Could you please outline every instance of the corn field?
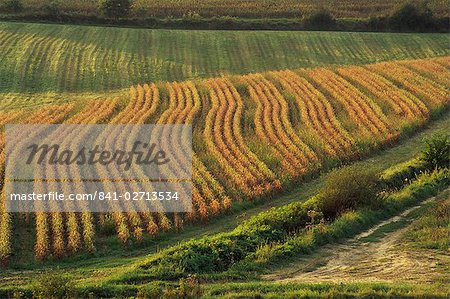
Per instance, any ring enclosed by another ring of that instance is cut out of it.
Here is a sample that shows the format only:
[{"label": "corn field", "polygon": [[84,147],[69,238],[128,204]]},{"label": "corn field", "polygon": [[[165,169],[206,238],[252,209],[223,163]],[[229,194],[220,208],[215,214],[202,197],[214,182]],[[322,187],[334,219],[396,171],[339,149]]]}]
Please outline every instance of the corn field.
[{"label": "corn field", "polygon": [[[205,221],[229,210],[235,202],[274,198],[284,187],[323,167],[329,161],[355,159],[399,138],[406,128],[423,125],[434,112],[447,108],[450,98],[450,57],[440,58],[398,61],[334,68],[308,68],[212,78],[194,81],[149,83],[130,86],[129,98],[101,99],[84,103],[81,108],[73,104],[44,106],[32,112],[9,111],[0,113],[0,124],[12,123],[35,124],[192,124],[194,152],[193,157],[192,191],[193,211],[189,213],[164,213],[158,212],[114,213],[36,213],[32,215],[8,214],[5,210],[3,190],[0,208],[0,260],[6,262],[12,253],[14,217],[36,227],[34,250],[37,259],[60,258],[82,251],[95,251],[98,232],[112,220],[119,241],[123,243],[140,242],[145,235],[155,236],[163,232],[181,230],[185,224]],[[78,143],[91,132],[85,129],[54,132],[68,143]],[[3,132],[0,136],[0,178],[3,186],[5,159]],[[58,169],[48,166],[44,171],[54,174],[70,173],[76,177],[77,170],[68,166]],[[36,189],[43,191],[51,189],[51,185],[36,184]],[[119,170],[111,166],[108,171],[120,175]],[[25,137],[18,135],[17,140]],[[63,190],[72,192],[81,190]]]}]

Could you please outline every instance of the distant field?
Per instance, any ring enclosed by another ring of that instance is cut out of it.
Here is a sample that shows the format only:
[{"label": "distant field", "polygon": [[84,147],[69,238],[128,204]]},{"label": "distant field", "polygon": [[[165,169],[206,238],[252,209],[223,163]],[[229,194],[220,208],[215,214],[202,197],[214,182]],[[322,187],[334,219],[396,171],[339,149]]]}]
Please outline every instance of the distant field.
[{"label": "distant field", "polygon": [[10,92],[24,98],[24,92],[93,92],[124,88],[134,84],[145,82],[182,80],[218,76],[225,74],[239,74],[293,68],[334,65],[361,64],[397,59],[414,59],[448,55],[450,51],[448,45],[450,41],[448,34],[404,34],[325,32],[209,31],[156,30],[14,23],[0,23],[0,100],[11,96]]},{"label": "distant field", "polygon": [[[180,17],[184,15],[195,13],[205,17],[218,16],[228,16],[257,18],[264,17],[281,17],[285,18],[300,17],[313,11],[323,7],[329,9],[335,17],[344,18],[366,18],[372,16],[384,15],[389,14],[392,9],[406,1],[400,0],[342,0],[338,1],[330,0],[237,0],[227,0],[223,1],[217,0],[186,0],[182,1],[176,0],[136,0],[132,15],[137,16],[170,17],[168,16]],[[70,13],[93,14],[97,13],[97,0],[81,0],[79,1],[59,1],[59,6],[62,11]],[[428,4],[435,14],[439,16],[448,16],[448,1],[444,0],[429,0]],[[45,5],[51,2],[56,2],[49,0],[23,0],[24,5],[26,10],[37,11],[42,10]],[[0,4],[4,3],[7,0],[0,0]]]}]

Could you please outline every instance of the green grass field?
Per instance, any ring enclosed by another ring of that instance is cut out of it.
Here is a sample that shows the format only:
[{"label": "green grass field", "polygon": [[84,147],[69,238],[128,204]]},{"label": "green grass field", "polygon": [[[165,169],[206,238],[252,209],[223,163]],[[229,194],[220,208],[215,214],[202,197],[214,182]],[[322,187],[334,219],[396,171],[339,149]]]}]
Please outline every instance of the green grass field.
[{"label": "green grass field", "polygon": [[45,93],[59,92],[102,92],[114,89],[127,88],[132,84],[154,81],[168,81],[217,76],[224,74],[238,74],[280,69],[330,65],[358,64],[397,59],[422,58],[449,55],[449,36],[445,34],[399,34],[328,32],[198,31],[155,30],[14,23],[0,23],[0,99],[6,101],[13,96],[23,97],[25,93],[44,93],[38,98],[46,98]]}]

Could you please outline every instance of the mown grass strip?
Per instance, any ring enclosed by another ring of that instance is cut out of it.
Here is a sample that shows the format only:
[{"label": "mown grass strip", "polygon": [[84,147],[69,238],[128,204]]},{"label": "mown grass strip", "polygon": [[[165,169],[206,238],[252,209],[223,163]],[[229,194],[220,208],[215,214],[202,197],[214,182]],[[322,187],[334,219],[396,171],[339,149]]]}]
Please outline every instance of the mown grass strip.
[{"label": "mown grass strip", "polygon": [[[449,55],[447,34],[417,34],[333,32],[296,32],[204,31],[160,30],[63,25],[14,23],[0,22],[0,34],[12,34],[5,43],[0,43],[0,52],[4,54],[0,68],[0,78],[4,78],[0,84],[2,92],[81,91],[101,91],[124,88],[137,83],[147,82],[181,80],[218,76],[225,73],[236,74],[291,68],[333,65],[361,64],[396,59],[422,58]],[[284,59],[272,59],[280,56]],[[26,64],[34,60],[34,64]]]}]

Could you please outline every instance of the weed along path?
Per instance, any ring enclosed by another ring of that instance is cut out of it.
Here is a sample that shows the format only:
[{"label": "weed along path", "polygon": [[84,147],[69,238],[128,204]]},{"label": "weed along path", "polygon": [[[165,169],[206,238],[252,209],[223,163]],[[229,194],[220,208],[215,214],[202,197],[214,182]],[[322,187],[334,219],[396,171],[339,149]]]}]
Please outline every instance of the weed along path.
[{"label": "weed along path", "polygon": [[[405,243],[404,236],[414,219],[430,206],[436,198],[432,197],[394,217],[382,222],[342,244],[330,244],[325,246],[315,254],[297,260],[280,269],[276,269],[273,273],[264,277],[265,279],[286,282],[309,282],[313,283],[326,282],[394,282],[417,283],[429,283],[438,281],[440,277],[449,276],[448,270],[450,266],[450,257],[447,253],[430,250],[413,248]],[[439,197],[450,198],[450,189],[446,189]]]}]

